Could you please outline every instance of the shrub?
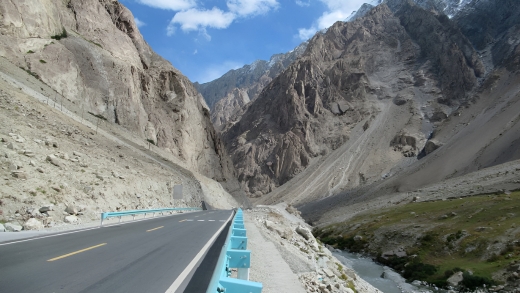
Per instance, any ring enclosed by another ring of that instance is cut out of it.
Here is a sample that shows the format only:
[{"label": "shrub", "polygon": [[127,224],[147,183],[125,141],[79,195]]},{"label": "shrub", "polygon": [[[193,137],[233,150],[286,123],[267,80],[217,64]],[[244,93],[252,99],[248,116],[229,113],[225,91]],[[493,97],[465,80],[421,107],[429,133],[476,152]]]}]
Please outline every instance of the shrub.
[{"label": "shrub", "polygon": [[147,139],[145,140],[154,145],[156,145],[155,141],[151,139]]},{"label": "shrub", "polygon": [[103,120],[107,120],[107,118],[99,114],[95,114],[89,111],[88,112],[88,113],[98,118]]},{"label": "shrub", "polygon": [[34,51],[30,50],[27,51],[28,54],[31,54],[36,53]]},{"label": "shrub", "polygon": [[63,38],[67,38],[68,36],[67,32],[64,27],[62,30],[62,33],[57,35],[51,36],[52,39],[59,40]]},{"label": "shrub", "polygon": [[44,60],[40,59],[39,62],[43,64],[48,63]]},{"label": "shrub", "polygon": [[495,282],[489,279],[484,277],[476,276],[469,274],[468,272],[464,272],[463,275],[463,279],[461,283],[464,288],[469,290],[472,291],[476,290],[476,289],[484,286],[488,287],[495,284]]},{"label": "shrub", "polygon": [[410,281],[417,280],[425,280],[429,277],[433,275],[437,272],[437,268],[435,266],[428,264],[423,263],[418,261],[413,261],[415,262],[410,263],[404,268],[403,277]]}]

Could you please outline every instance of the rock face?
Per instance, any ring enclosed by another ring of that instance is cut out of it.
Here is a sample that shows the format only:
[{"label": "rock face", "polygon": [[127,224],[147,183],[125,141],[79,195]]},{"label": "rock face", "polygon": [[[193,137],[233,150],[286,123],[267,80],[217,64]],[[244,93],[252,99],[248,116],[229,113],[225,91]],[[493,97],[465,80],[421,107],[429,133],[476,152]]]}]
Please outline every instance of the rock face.
[{"label": "rock face", "polygon": [[[248,105],[241,119],[223,132],[223,138],[239,175],[242,186],[250,196],[259,197],[294,178],[314,161],[318,161],[347,143],[352,143],[365,132],[370,133],[375,130],[370,127],[373,120],[391,119],[393,127],[372,142],[383,147],[377,152],[380,162],[359,162],[359,169],[341,178],[352,186],[367,184],[381,177],[381,173],[396,165],[406,162],[406,158],[416,156],[425,144],[431,127],[446,118],[445,110],[449,112],[467,101],[467,93],[476,87],[478,78],[485,73],[485,69],[471,43],[448,17],[424,9],[410,1],[395,0],[386,2],[367,12],[365,16],[352,22],[337,22],[324,33],[318,33],[311,39],[304,54],[264,88],[259,97]],[[400,133],[417,133],[414,145],[407,145],[399,157],[394,154],[394,139]],[[332,177],[328,189],[336,185]],[[376,168],[368,166],[377,164]]]},{"label": "rock face", "polygon": [[256,99],[265,86],[284,70],[297,58],[303,54],[307,46],[307,42],[304,42],[293,50],[284,54],[276,54],[272,56],[269,61],[261,60],[256,61],[252,64],[246,65],[239,69],[229,71],[221,77],[213,81],[202,84],[194,83],[195,86],[203,96],[207,103],[211,109],[211,120],[217,131],[222,131],[228,127],[228,123],[232,123],[238,121],[243,113],[245,105]]},{"label": "rock face", "polygon": [[[367,74],[371,85],[378,85],[386,91],[398,80],[394,92],[387,95],[393,99],[370,99],[381,111],[371,113],[374,117],[358,124],[360,128],[354,128],[345,144],[325,157],[315,160],[300,174],[258,202],[264,203],[289,202],[297,207],[308,221],[315,223],[330,223],[360,209],[371,209],[409,201],[416,197],[425,200],[440,199],[449,194],[455,196],[485,193],[487,188],[493,190],[518,188],[519,180],[504,177],[511,172],[510,166],[517,166],[520,156],[518,135],[520,128],[517,109],[520,105],[520,38],[518,21],[520,13],[520,2],[477,1],[469,3],[451,20],[437,11],[429,12],[407,1],[388,1],[392,12],[413,42],[417,53],[413,59],[403,60],[401,69],[390,73],[388,69],[396,66],[377,67],[375,74]],[[351,24],[367,21],[375,11],[386,5],[382,4]],[[490,41],[480,48],[481,32],[489,31]],[[384,83],[375,83],[377,75],[389,77]],[[466,182],[473,182],[465,188],[455,189]],[[400,41],[402,50],[409,47]],[[410,83],[406,84],[407,76],[411,76]]]},{"label": "rock face", "polygon": [[202,97],[187,78],[150,48],[141,35],[129,10],[117,1],[110,0],[78,1],[23,0],[19,1],[3,1],[0,5],[0,55],[38,78],[56,91],[56,99],[62,99],[78,107],[78,111],[92,114],[99,118],[122,126],[161,147],[170,151],[190,169],[219,181],[233,180],[233,169],[225,151],[210,122],[209,111]]}]

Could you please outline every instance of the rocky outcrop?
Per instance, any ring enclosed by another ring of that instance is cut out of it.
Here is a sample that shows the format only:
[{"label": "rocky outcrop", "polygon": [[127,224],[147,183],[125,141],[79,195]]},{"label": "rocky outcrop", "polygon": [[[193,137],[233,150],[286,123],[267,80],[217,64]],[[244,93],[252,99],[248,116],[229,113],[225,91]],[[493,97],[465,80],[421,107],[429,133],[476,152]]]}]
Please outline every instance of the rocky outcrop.
[{"label": "rocky outcrop", "polygon": [[[54,99],[63,99],[78,108],[72,110],[89,113],[103,120],[120,125],[170,152],[189,168],[218,181],[233,181],[233,169],[222,144],[211,125],[208,109],[202,97],[188,79],[184,76],[167,61],[152,51],[139,32],[131,12],[119,2],[111,0],[79,1],[24,0],[20,1],[3,1],[0,5],[0,55],[35,76],[55,90]],[[51,158],[50,162],[59,162]]]},{"label": "rocky outcrop", "polygon": [[[383,137],[374,137],[369,140],[371,144],[378,144],[381,139],[386,139],[385,147],[376,154],[390,158],[371,163],[369,158],[359,164],[360,169],[340,178],[352,185],[367,184],[381,177],[381,173],[395,165],[407,162],[405,157],[415,157],[423,147],[429,132],[422,124],[431,127],[447,118],[443,113],[465,103],[468,92],[476,86],[478,77],[484,74],[484,68],[470,42],[445,15],[428,11],[408,1],[401,1],[391,9],[384,3],[367,12],[365,16],[352,22],[337,22],[325,32],[316,34],[310,41],[304,54],[264,88],[259,97],[248,105],[240,120],[224,131],[223,138],[235,164],[241,184],[249,195],[257,197],[270,192],[293,178],[315,161],[332,153],[346,143],[351,143],[352,135],[359,137],[363,131],[371,133],[371,122],[375,117],[400,114],[402,118],[379,118],[398,121],[395,132],[385,131]],[[391,142],[395,137],[404,132],[417,134],[416,145],[402,145]],[[393,147],[405,147],[397,150],[403,154],[398,157],[393,154]],[[353,156],[359,157],[359,149],[367,150],[366,145],[359,147]],[[331,178],[330,185],[337,185],[336,179]],[[386,124],[374,126],[383,128],[390,125]]]},{"label": "rocky outcrop", "polygon": [[269,61],[261,60],[257,60],[252,64],[246,65],[239,69],[229,71],[221,77],[213,81],[202,84],[195,83],[196,87],[203,96],[211,109],[211,120],[217,131],[222,131],[230,125],[239,120],[244,111],[245,105],[256,99],[265,86],[284,70],[296,59],[303,54],[307,46],[307,42],[303,42],[293,50],[286,53],[272,55]]}]

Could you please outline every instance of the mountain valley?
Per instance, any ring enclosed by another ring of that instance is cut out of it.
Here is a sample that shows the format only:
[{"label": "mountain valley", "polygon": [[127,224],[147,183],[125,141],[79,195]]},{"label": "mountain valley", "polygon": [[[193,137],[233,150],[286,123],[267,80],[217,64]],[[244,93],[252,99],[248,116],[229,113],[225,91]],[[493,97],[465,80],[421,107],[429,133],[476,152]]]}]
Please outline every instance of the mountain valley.
[{"label": "mountain valley", "polygon": [[[116,0],[79,1],[22,0],[0,3],[0,129],[1,149],[0,228],[12,230],[52,229],[96,221],[102,211],[202,205],[217,209],[242,207],[268,243],[278,250],[307,293],[320,288],[315,281],[332,269],[329,292],[352,292],[356,284],[360,292],[379,292],[347,270],[346,276],[328,250],[341,249],[364,253],[403,274],[408,281],[460,290],[475,289],[485,284],[497,292],[520,292],[519,198],[520,182],[520,2],[515,0],[388,0],[367,2],[349,17],[318,33],[292,50],[230,71],[209,83],[193,83],[146,43],[130,10]],[[173,185],[183,184],[184,199],[172,200]],[[32,219],[39,220],[37,226],[27,224]],[[451,276],[462,278],[450,284]]]}]

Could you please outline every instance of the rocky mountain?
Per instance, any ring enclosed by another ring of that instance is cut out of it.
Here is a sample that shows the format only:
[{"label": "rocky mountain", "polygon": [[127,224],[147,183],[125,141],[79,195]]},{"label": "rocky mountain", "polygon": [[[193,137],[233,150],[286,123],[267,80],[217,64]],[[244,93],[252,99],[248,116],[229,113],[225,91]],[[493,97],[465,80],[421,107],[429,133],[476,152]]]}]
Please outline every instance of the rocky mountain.
[{"label": "rocky mountain", "polygon": [[125,128],[172,154],[183,166],[216,180],[229,183],[234,181],[233,167],[209,119],[209,111],[203,99],[191,82],[167,61],[155,53],[144,40],[135,23],[132,13],[119,2],[111,0],[81,1],[77,0],[59,1],[44,1],[25,0],[21,1],[3,1],[0,5],[0,55],[39,79],[55,91],[54,95],[77,107],[77,111],[87,113]]},{"label": "rocky mountain", "polygon": [[362,5],[357,11],[353,11],[352,14],[344,21],[353,21],[365,15],[376,5],[381,4],[378,2],[377,2],[373,4],[376,4],[374,5],[367,3],[362,4]]},{"label": "rocky mountain", "polygon": [[[256,101],[249,104],[241,120],[222,134],[239,174],[239,180],[248,194],[257,197],[271,192],[299,174],[310,165],[325,158],[334,151],[352,144],[364,133],[378,132],[377,140],[357,145],[356,150],[371,149],[370,158],[353,158],[346,164],[352,168],[343,178],[351,188],[374,181],[393,167],[411,163],[410,157],[416,157],[424,147],[434,126],[468,101],[468,96],[485,74],[485,69],[471,43],[448,17],[430,12],[411,2],[398,2],[398,9],[393,11],[384,3],[369,11],[364,17],[351,22],[337,22],[324,33],[319,33],[310,40],[306,52],[265,88]],[[329,181],[329,190],[337,184]]]},{"label": "rocky mountain", "polygon": [[261,60],[257,60],[252,64],[246,65],[239,69],[229,71],[221,77],[213,81],[202,84],[195,83],[196,88],[203,96],[211,109],[211,120],[216,130],[221,131],[227,127],[228,123],[233,123],[238,120],[243,112],[244,106],[250,102],[255,100],[266,85],[304,52],[307,46],[307,42],[303,42],[293,50],[286,53],[272,55],[269,61]]}]

